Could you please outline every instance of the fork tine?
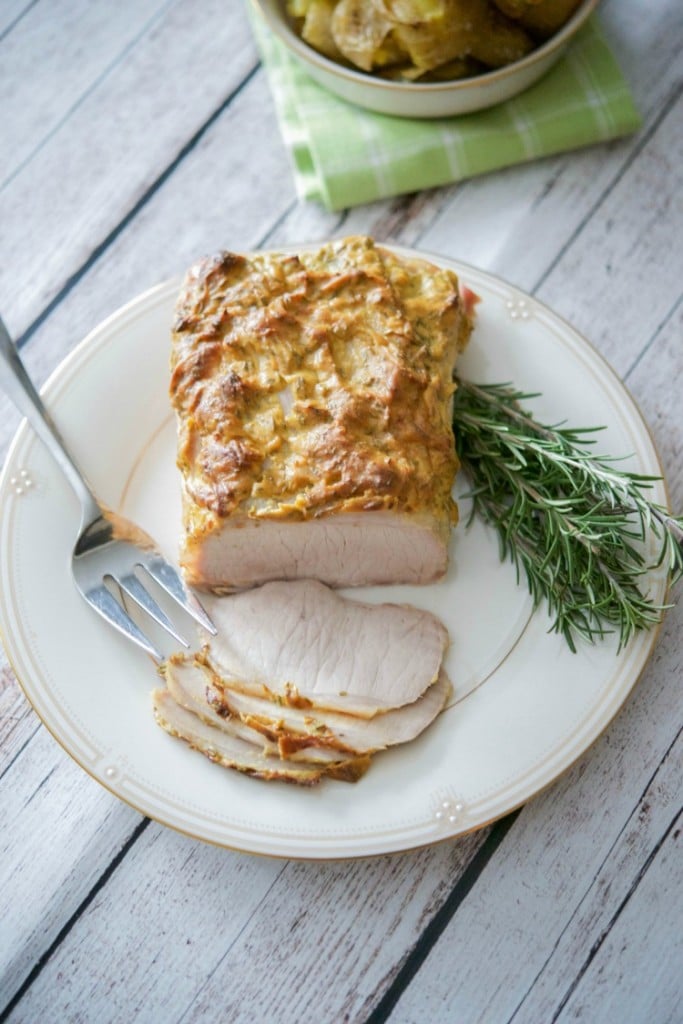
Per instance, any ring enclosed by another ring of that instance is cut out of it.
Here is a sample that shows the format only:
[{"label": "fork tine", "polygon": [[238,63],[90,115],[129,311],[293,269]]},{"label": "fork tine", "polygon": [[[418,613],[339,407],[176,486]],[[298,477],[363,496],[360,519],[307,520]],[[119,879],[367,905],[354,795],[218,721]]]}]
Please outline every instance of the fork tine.
[{"label": "fork tine", "polygon": [[116,583],[146,612],[173,637],[185,647],[189,647],[189,643],[176,629],[173,623],[134,574],[130,573],[120,578],[112,576]]},{"label": "fork tine", "polygon": [[140,564],[163,588],[174,599],[202,626],[214,636],[217,632],[216,628],[197,598],[189,590],[180,576],[172,566],[162,558],[158,557]]},{"label": "fork tine", "polygon": [[163,656],[127,614],[119,603],[102,583],[101,584],[84,592],[85,598],[100,615],[120,632],[134,642],[159,662],[163,661]]}]

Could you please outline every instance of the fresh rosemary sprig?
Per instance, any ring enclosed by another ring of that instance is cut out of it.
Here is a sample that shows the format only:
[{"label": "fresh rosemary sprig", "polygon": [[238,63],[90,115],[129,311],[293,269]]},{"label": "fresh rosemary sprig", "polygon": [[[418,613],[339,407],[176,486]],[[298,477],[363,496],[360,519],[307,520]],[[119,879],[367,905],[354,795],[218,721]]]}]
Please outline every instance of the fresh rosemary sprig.
[{"label": "fresh rosemary sprig", "polygon": [[[671,516],[665,507],[649,501],[644,494],[659,478],[622,471],[614,466],[618,459],[596,455],[586,447],[595,442],[591,436],[601,429],[543,425],[520,405],[538,395],[519,392],[508,384],[479,384],[458,380],[453,416],[458,456],[471,484],[472,515],[479,515],[498,532],[501,559],[508,558],[526,577],[535,608],[545,601],[554,619],[552,629],[562,634],[572,651],[576,651],[576,636],[592,641],[617,630],[620,650],[636,631],[655,626],[667,606],[656,604],[640,586],[646,574],[664,566],[669,584],[683,575],[683,518]],[[644,552],[647,541],[655,540],[657,555],[649,559]]]}]

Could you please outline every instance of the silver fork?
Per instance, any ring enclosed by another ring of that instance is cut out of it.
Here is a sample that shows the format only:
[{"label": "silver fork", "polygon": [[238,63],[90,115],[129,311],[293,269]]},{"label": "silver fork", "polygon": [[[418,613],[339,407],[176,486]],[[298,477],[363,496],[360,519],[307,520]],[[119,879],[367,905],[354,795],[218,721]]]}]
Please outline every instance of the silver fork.
[{"label": "silver fork", "polygon": [[72,554],[72,575],[77,588],[88,603],[108,622],[157,660],[162,661],[163,655],[136,624],[104,581],[112,581],[174,638],[187,648],[188,643],[145,586],[150,577],[206,630],[215,635],[216,629],[195,595],[187,588],[178,571],[159,553],[153,540],[135,524],[107,510],[94,496],[33,385],[5,326],[0,318],[0,384],[50,452],[70,483],[81,503],[81,524]]}]

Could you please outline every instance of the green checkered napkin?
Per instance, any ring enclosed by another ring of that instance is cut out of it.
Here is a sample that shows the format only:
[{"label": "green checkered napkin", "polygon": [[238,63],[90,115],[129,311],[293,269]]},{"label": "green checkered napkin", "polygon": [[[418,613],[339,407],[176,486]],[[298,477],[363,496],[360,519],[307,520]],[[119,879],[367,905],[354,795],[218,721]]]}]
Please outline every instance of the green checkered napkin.
[{"label": "green checkered napkin", "polygon": [[541,81],[517,97],[485,111],[432,121],[397,118],[366,111],[342,100],[316,84],[258,19],[254,19],[254,30],[273,93],[284,140],[292,156],[297,191],[301,198],[319,200],[331,211],[395,195],[443,185],[509,165],[619,137],[637,129],[641,121],[626,84],[595,19],[589,20],[563,57]]}]

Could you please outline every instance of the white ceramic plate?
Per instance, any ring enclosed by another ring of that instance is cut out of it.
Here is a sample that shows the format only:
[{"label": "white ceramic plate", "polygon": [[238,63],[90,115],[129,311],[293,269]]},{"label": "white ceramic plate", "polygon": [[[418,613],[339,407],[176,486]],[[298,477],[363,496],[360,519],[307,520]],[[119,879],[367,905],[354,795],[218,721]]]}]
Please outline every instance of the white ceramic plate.
[{"label": "white ceramic plate", "polygon": [[[519,806],[558,777],[608,725],[636,681],[654,644],[655,633],[640,635],[617,656],[615,640],[571,654],[541,612],[531,616],[529,599],[509,564],[499,564],[495,538],[481,525],[453,532],[450,571],[443,583],[423,588],[379,588],[355,593],[363,598],[408,601],[438,612],[453,638],[447,667],[455,686],[454,703],[416,743],[378,755],[366,776],[356,785],[325,781],[314,790],[256,781],[218,767],[156,727],[148,696],[158,681],[151,661],[97,618],[78,595],[70,579],[69,559],[78,524],[77,500],[32,431],[21,426],[0,479],[0,623],[8,655],[31,703],[56,739],[90,775],[141,812],[197,838],[245,851],[300,858],[354,857],[414,848],[475,829]],[[48,404],[103,501],[127,513],[174,553],[179,529],[178,483],[174,463],[174,432],[167,399],[169,333],[177,281],[143,294],[97,328],[57,370],[44,390]],[[650,436],[633,402],[611,369],[575,331],[547,308],[501,281],[467,266],[440,259],[482,296],[478,324],[459,371],[472,380],[509,381],[544,395],[533,405],[539,415],[580,425],[605,423],[601,450],[632,456],[626,465],[660,476],[662,472]],[[652,596],[662,599],[664,581],[654,578]],[[665,487],[657,485],[653,497],[665,503]]]}]

